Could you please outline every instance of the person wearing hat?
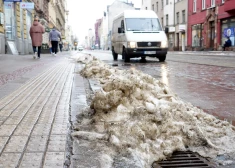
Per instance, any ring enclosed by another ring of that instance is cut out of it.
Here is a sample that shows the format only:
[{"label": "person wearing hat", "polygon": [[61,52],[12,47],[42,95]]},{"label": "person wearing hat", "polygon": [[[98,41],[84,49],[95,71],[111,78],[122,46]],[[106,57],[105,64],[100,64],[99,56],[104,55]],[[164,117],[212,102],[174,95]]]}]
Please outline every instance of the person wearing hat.
[{"label": "person wearing hat", "polygon": [[52,48],[52,53],[55,57],[56,56],[58,49],[58,45],[59,41],[63,40],[61,39],[61,35],[59,31],[58,32],[54,26],[49,35],[49,41],[51,42]]},{"label": "person wearing hat", "polygon": [[45,29],[44,28],[39,22],[39,18],[36,16],[35,16],[33,24],[30,29],[30,35],[32,42],[33,49],[34,53],[33,58],[36,59],[36,58],[40,59],[41,48],[43,39],[42,34],[45,33]]}]

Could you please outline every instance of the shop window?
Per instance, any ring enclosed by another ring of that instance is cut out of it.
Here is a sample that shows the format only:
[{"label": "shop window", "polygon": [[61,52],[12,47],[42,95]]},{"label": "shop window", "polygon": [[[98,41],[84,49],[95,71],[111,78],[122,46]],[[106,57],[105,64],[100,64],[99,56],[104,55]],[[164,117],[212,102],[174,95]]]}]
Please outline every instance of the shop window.
[{"label": "shop window", "polygon": [[15,40],[16,27],[15,22],[15,7],[13,2],[4,2],[5,18],[5,28],[6,38],[10,40]]},{"label": "shop window", "polygon": [[230,39],[232,42],[232,46],[235,46],[235,18],[227,18],[229,19],[222,20],[221,31],[222,32],[221,35],[221,45],[223,45],[227,39],[227,37],[230,37]]},{"label": "shop window", "polygon": [[202,41],[203,40],[202,35],[203,25],[201,24],[195,24],[197,25],[193,25],[192,28],[192,47],[201,47],[203,46]]},{"label": "shop window", "polygon": [[26,21],[27,27],[28,39],[32,39],[31,38],[29,34],[30,28],[32,24],[32,16],[31,12],[27,11],[25,11],[26,13]]}]

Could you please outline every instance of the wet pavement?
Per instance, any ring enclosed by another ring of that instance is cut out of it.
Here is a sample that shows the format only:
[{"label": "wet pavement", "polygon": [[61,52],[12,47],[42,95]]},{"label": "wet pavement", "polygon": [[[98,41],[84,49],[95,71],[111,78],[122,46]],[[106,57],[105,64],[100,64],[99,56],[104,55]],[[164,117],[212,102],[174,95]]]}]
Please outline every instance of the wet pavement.
[{"label": "wet pavement", "polygon": [[[78,52],[69,52],[55,58],[49,55],[42,56],[41,60],[33,60],[31,56],[14,56],[6,55],[0,56],[0,163],[0,168],[11,167],[42,167],[55,168],[68,167],[70,164],[72,168],[91,167],[100,167],[99,162],[96,158],[96,145],[85,142],[71,139],[70,133],[76,124],[76,116],[87,104],[87,93],[98,88],[96,81],[90,80],[86,80],[77,73],[82,67],[74,61]],[[228,57],[224,58],[216,57],[198,57],[179,55],[177,57],[170,55],[165,63],[159,63],[157,59],[147,59],[147,62],[141,62],[136,58],[129,63],[125,63],[121,60],[113,62],[110,52],[94,52],[93,55],[109,64],[122,69],[136,68],[157,78],[158,78],[168,85],[176,93],[183,99],[203,109],[209,113],[228,119],[234,120],[235,76],[235,57]]]},{"label": "wet pavement", "polygon": [[230,56],[208,55],[203,56],[201,55],[189,55],[171,54],[167,55],[167,60],[163,63],[159,63],[157,59],[153,58],[146,58],[147,62],[141,62],[140,59],[131,59],[130,63],[124,63],[120,55],[118,61],[113,61],[111,53],[107,52],[89,52],[104,61],[113,66],[123,69],[127,69],[132,68],[140,70],[160,80],[164,83],[169,86],[172,91],[185,101],[189,102],[198,107],[202,109],[206,112],[216,116],[223,120],[227,120],[235,126],[235,55],[230,54]]}]

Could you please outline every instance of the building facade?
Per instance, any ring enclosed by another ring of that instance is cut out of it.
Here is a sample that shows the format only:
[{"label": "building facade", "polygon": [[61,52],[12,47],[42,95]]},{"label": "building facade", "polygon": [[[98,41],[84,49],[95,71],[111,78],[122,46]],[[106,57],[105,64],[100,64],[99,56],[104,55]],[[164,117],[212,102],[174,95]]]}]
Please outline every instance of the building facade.
[{"label": "building facade", "polygon": [[187,47],[187,26],[188,14],[187,16],[188,10],[188,0],[176,0],[175,3],[175,23],[175,31],[174,42],[175,40],[174,49],[176,51],[185,51]]},{"label": "building facade", "polygon": [[226,39],[227,36],[229,36],[232,42],[233,47],[235,43],[234,35],[235,21],[235,0],[216,0],[218,1],[212,0],[208,1],[202,0],[189,0],[188,9],[188,42],[187,40],[189,50],[221,50],[221,47]]},{"label": "building facade", "polygon": [[[46,31],[43,35],[43,43],[47,45],[49,41],[48,36],[49,38],[49,32],[51,27],[56,26],[61,33],[63,38],[65,38],[65,21],[66,23],[65,16],[66,11],[65,8],[65,3],[64,5],[65,0],[22,0],[22,2],[9,2],[1,0],[0,1],[0,54],[5,54],[3,53],[20,55],[33,53],[32,47],[31,38],[29,34],[30,27],[32,26],[34,16],[38,16],[41,24],[45,27]],[[25,2],[30,3],[34,5],[34,8],[29,8],[25,9],[22,5]]]},{"label": "building facade", "polygon": [[133,3],[123,2],[124,1],[115,0],[111,5],[107,6],[108,25],[108,33],[107,37],[108,49],[111,49],[111,38],[112,26],[114,17],[116,16],[125,10],[136,10]]},{"label": "building facade", "polygon": [[3,1],[0,0],[0,54],[5,54],[5,34],[4,27],[5,23],[4,25],[5,20],[4,13],[4,6]]},{"label": "building facade", "polygon": [[[1,42],[1,47],[0,51],[3,55],[3,53],[19,55],[32,53],[32,46],[31,39],[29,35],[30,26],[31,26],[33,19],[34,13],[35,13],[34,9],[24,9],[21,7],[19,2],[6,2],[0,1],[1,5],[1,18],[2,22],[0,30],[3,35],[4,33],[4,36],[1,35],[0,37],[3,42]],[[27,1],[28,2],[33,3],[33,1]],[[25,1],[27,0],[23,0],[22,2],[27,2]]]},{"label": "building facade", "polygon": [[141,5],[141,10],[156,10],[154,9],[155,5],[154,3],[152,6],[151,0],[142,0]]},{"label": "building facade", "polygon": [[98,49],[100,49],[100,35],[99,31],[101,31],[102,17],[101,19],[97,19],[95,25],[94,24],[95,30],[95,47]]},{"label": "building facade", "polygon": [[65,16],[66,9],[65,8],[65,4],[64,0],[55,0],[56,16],[56,27],[61,33],[62,39],[65,39],[65,21],[66,23]]}]

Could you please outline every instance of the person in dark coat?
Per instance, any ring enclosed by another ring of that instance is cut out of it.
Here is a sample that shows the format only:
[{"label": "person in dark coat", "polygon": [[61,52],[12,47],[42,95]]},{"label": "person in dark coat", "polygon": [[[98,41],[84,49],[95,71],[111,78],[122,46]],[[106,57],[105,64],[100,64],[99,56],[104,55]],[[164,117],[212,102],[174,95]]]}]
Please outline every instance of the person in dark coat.
[{"label": "person in dark coat", "polygon": [[42,34],[45,33],[45,29],[44,28],[39,22],[39,18],[36,16],[34,19],[33,25],[31,26],[30,31],[30,35],[32,40],[32,44],[34,53],[33,58],[35,59],[37,56],[40,60],[40,58],[41,47],[43,39]]},{"label": "person in dark coat", "polygon": [[230,47],[232,44],[232,43],[229,37],[227,37],[227,41],[225,41],[225,44],[223,46],[223,50],[224,52],[226,47]]}]

